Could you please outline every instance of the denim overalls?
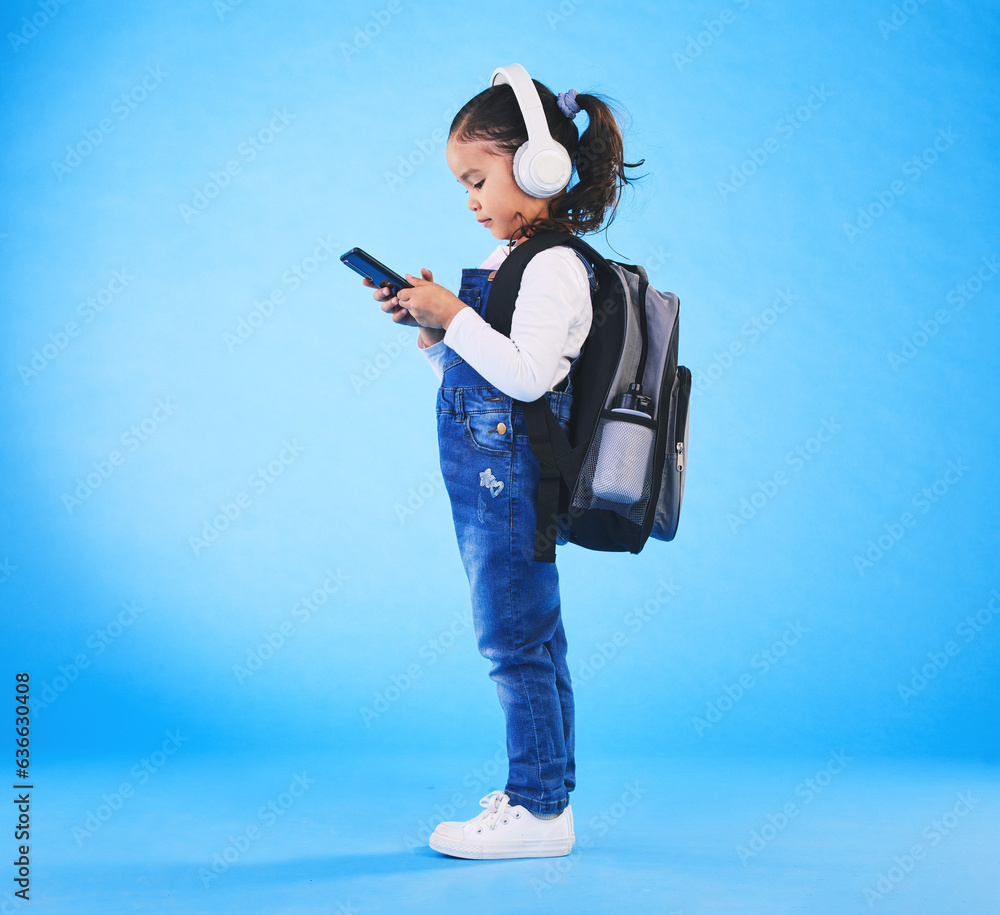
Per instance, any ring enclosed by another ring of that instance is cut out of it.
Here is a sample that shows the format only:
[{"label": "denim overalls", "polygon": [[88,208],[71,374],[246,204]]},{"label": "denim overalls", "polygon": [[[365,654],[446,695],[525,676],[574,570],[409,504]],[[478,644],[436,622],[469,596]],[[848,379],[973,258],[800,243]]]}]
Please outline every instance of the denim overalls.
[{"label": "denim overalls", "polygon": [[[568,794],[575,786],[574,735],[574,702],[566,656],[567,646],[561,615],[556,564],[534,561],[535,509],[540,468],[530,446],[522,410],[449,348],[443,361],[443,377],[436,402],[441,468],[450,499],[460,553],[470,584],[474,625],[479,651],[492,662],[490,677],[496,682],[499,700],[505,715],[509,772],[505,790],[512,801],[537,814],[558,814],[568,805]],[[459,299],[484,316],[494,271],[482,268],[463,270]],[[572,394],[570,386],[563,392],[547,391],[548,404],[564,428],[568,425]]]}]

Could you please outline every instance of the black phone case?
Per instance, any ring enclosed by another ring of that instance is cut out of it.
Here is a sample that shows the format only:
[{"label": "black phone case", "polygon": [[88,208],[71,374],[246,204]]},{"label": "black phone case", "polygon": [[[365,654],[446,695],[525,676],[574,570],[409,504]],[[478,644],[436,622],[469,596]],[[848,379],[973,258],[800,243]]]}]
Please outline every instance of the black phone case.
[{"label": "black phone case", "polygon": [[363,276],[367,277],[380,288],[388,286],[393,289],[394,294],[403,288],[412,288],[412,284],[408,283],[403,277],[388,268],[362,249],[355,247],[341,256],[341,260],[344,264]]}]

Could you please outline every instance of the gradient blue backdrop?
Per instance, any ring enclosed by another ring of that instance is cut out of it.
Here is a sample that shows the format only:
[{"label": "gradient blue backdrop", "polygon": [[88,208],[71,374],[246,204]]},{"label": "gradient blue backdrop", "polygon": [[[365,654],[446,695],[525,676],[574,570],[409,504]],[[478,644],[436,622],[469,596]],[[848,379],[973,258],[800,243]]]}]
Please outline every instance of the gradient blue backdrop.
[{"label": "gradient blue backdrop", "polygon": [[[34,749],[43,762],[140,757],[178,728],[191,755],[283,749],[493,756],[503,725],[468,619],[467,588],[437,467],[433,376],[407,330],[392,326],[337,256],[357,244],[402,272],[428,267],[450,288],[497,245],[474,221],[444,159],[444,137],[455,110],[484,87],[494,67],[516,61],[553,89],[605,92],[627,111],[626,150],[644,175],[597,246],[614,259],[647,265],[654,284],[681,296],[681,359],[695,374],[686,498],[677,541],[649,544],[640,556],[560,550],[560,573],[579,702],[579,755],[864,755],[997,761],[998,542],[997,423],[997,3],[860,1],[841,7],[740,0],[729,3],[507,3],[500,7],[397,0],[390,4],[185,2],[164,6],[68,3],[46,18],[37,2],[8,3],[3,14],[2,258],[0,583],[5,681],[30,670],[35,700]],[[206,525],[224,530],[202,546]]]}]

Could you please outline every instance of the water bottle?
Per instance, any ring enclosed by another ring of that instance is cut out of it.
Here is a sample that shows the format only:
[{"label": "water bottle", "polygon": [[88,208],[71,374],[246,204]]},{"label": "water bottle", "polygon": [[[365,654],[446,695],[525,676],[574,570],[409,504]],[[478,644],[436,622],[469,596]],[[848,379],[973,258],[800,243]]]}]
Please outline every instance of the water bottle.
[{"label": "water bottle", "polygon": [[[602,500],[631,505],[642,499],[651,468],[655,429],[650,426],[624,419],[620,420],[609,418],[603,424],[592,488],[595,497]],[[653,408],[652,399],[642,394],[640,383],[632,383],[626,392],[615,398],[611,413],[652,420]]]}]

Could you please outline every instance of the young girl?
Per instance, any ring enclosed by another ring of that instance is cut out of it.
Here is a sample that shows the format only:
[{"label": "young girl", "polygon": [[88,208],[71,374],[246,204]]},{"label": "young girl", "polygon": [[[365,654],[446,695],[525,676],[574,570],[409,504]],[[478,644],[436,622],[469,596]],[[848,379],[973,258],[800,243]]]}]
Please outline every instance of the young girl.
[{"label": "young girl", "polygon": [[[464,269],[458,297],[436,283],[427,268],[396,296],[382,288],[373,295],[396,322],[419,326],[418,344],[441,379],[437,407],[441,467],[451,503],[460,552],[469,579],[478,650],[492,662],[491,672],[506,719],[509,772],[506,786],[480,801],[485,811],[466,823],[441,822],[430,839],[431,848],[451,856],[476,859],[559,856],[569,854],[575,840],[568,796],[575,786],[574,706],[555,564],[533,560],[539,467],[531,449],[520,404],[544,396],[564,429],[568,426],[572,397],[570,367],[580,352],[591,325],[593,270],[574,249],[559,245],[540,252],[527,263],[517,297],[509,337],[494,331],[484,319],[493,276],[512,248],[542,228],[578,234],[599,229],[608,213],[612,219],[625,178],[621,133],[610,108],[596,96],[570,92],[557,96],[514,64],[501,72],[518,81],[518,98],[510,82],[493,85],[466,103],[451,125],[446,152],[448,166],[468,192],[468,208],[494,238],[505,240],[478,269]],[[536,89],[550,136],[565,148],[577,178],[544,197],[527,181],[528,193],[514,171],[514,154],[529,138],[522,106]],[[589,125],[581,137],[573,120],[582,109],[588,116]]]}]

